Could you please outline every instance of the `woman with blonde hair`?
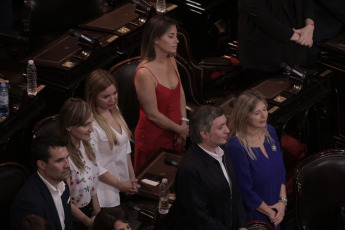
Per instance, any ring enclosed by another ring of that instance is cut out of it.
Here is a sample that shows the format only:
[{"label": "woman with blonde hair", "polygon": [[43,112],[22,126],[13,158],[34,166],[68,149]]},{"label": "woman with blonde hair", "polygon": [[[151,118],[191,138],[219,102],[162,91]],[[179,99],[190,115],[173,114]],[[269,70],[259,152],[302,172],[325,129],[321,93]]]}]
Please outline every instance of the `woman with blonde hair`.
[{"label": "woman with blonde hair", "polygon": [[120,205],[120,199],[119,192],[122,191],[128,194],[132,194],[137,193],[140,186],[136,182],[135,174],[133,169],[131,157],[131,148],[130,143],[131,133],[117,105],[118,101],[118,96],[117,85],[113,76],[105,70],[98,69],[93,71],[87,79],[85,92],[87,101],[90,105],[95,119],[93,123],[94,131],[91,136],[92,141],[94,145],[100,166],[109,172],[101,176],[97,191],[99,202],[101,207],[114,207]]},{"label": "woman with blonde hair", "polygon": [[263,220],[272,223],[278,229],[280,224],[284,217],[287,203],[285,181],[285,169],[278,139],[276,132],[273,126],[267,124],[268,112],[266,99],[261,93],[254,91],[246,91],[239,96],[236,101],[230,117],[230,138],[227,143],[227,149],[233,161],[237,179],[242,195],[247,217],[247,221],[254,220]]},{"label": "woman with blonde hair", "polygon": [[69,158],[71,173],[71,177],[68,181],[70,188],[71,204],[72,208],[71,211],[74,221],[73,226],[75,230],[83,229],[89,229],[92,225],[93,219],[100,210],[100,208],[97,196],[97,188],[100,170],[97,161],[96,156],[90,143],[90,135],[93,130],[92,122],[94,120],[90,106],[87,103],[80,99],[74,98],[69,98],[63,105],[59,114],[58,127],[60,136],[67,141],[67,148],[69,152]]}]

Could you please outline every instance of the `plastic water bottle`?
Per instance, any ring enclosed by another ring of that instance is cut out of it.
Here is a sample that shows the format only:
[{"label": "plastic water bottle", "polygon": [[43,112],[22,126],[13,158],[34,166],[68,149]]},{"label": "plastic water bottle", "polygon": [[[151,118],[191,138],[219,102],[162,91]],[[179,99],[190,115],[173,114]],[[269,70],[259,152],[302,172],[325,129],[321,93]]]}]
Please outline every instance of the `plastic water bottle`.
[{"label": "plastic water bottle", "polygon": [[156,3],[156,10],[157,14],[162,14],[166,12],[166,1],[164,0],[157,0]]},{"label": "plastic water bottle", "polygon": [[0,117],[7,117],[9,114],[9,99],[8,90],[5,83],[1,83],[0,90]]},{"label": "plastic water bottle", "polygon": [[159,213],[162,214],[167,214],[169,211],[169,191],[168,182],[167,178],[163,178],[161,183],[159,186]]},{"label": "plastic water bottle", "polygon": [[33,60],[29,60],[28,62],[27,69],[27,94],[30,96],[36,96],[37,92],[37,74],[36,67]]}]

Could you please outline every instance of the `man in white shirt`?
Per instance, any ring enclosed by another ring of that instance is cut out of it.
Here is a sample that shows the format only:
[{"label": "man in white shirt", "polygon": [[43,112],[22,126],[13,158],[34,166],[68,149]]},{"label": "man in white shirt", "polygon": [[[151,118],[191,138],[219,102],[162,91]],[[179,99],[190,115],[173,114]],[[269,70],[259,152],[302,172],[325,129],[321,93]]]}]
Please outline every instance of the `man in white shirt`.
[{"label": "man in white shirt", "polygon": [[176,196],[178,227],[179,230],[195,229],[216,230],[246,230],[246,219],[241,197],[237,184],[230,157],[224,151],[220,146],[226,144],[227,139],[229,132],[226,122],[226,118],[222,109],[214,106],[200,106],[191,113],[190,120],[190,136],[192,143],[179,165],[176,177]]},{"label": "man in white shirt", "polygon": [[58,137],[52,136],[47,137],[38,137],[33,140],[32,149],[32,156],[36,163],[37,170],[27,181],[16,196],[12,204],[10,216],[10,229],[18,229],[20,223],[24,217],[30,214],[35,214],[40,216],[47,220],[51,226],[53,230],[69,230],[73,229],[72,225],[71,210],[70,194],[68,186],[65,180],[70,177],[70,166],[68,160],[69,153],[66,147],[66,142]]}]

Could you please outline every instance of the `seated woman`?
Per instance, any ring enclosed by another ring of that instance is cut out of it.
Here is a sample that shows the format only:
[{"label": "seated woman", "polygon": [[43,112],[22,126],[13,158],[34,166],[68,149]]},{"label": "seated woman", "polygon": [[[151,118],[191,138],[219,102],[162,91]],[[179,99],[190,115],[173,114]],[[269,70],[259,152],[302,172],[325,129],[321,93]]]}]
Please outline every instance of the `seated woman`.
[{"label": "seated woman", "polygon": [[131,227],[128,220],[128,216],[126,212],[117,206],[116,208],[106,208],[101,210],[96,217],[93,224],[92,230],[131,230]]},{"label": "seated woman", "polygon": [[119,192],[122,191],[128,194],[132,194],[137,193],[140,186],[137,182],[134,172],[131,157],[131,150],[130,141],[131,133],[117,106],[118,96],[117,85],[113,76],[108,72],[101,69],[97,69],[91,73],[86,82],[86,98],[91,107],[95,119],[93,123],[94,131],[91,135],[92,142],[94,143],[94,148],[101,167],[105,168],[113,177],[111,178],[106,178],[107,174],[103,174],[100,178],[100,182],[98,186],[97,195],[101,207],[114,207],[120,205],[120,199]]},{"label": "seated woman", "polygon": [[136,170],[154,154],[159,148],[163,148],[180,151],[183,150],[182,142],[187,138],[189,130],[187,123],[186,112],[186,102],[184,93],[174,56],[176,53],[178,44],[176,22],[164,15],[159,15],[152,18],[146,23],[142,38],[141,53],[141,62],[137,68],[134,80],[136,90],[140,105],[140,112],[139,121],[135,131],[135,146],[134,169]]},{"label": "seated woman", "polygon": [[287,203],[285,180],[285,169],[278,139],[275,129],[267,123],[268,112],[266,99],[261,93],[253,91],[246,91],[239,96],[233,108],[230,120],[230,138],[227,144],[228,151],[232,159],[237,179],[242,195],[244,204],[246,211],[247,221],[254,220],[261,220],[272,223],[278,229],[284,217]]},{"label": "seated woman", "polygon": [[67,148],[69,152],[69,159],[71,171],[71,177],[69,181],[72,211],[71,211],[74,221],[74,230],[84,229],[88,229],[92,226],[93,218],[100,210],[100,208],[97,196],[97,188],[99,177],[99,167],[97,163],[96,156],[89,141],[90,141],[90,135],[93,130],[93,126],[92,124],[94,119],[89,105],[81,99],[73,98],[69,98],[63,105],[60,111],[58,123],[59,133],[67,142]]}]

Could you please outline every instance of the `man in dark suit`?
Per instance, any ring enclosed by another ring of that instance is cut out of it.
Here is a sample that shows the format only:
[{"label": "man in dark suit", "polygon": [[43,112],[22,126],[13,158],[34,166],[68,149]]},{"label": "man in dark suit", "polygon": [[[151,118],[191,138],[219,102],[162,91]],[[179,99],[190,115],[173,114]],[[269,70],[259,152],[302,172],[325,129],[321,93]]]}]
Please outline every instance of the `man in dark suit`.
[{"label": "man in dark suit", "polygon": [[190,138],[193,143],[188,150],[181,161],[176,176],[176,196],[178,228],[180,230],[188,229],[227,230],[242,230],[246,229],[246,219],[241,197],[236,181],[232,165],[231,160],[221,147],[226,143],[229,132],[226,123],[226,118],[222,109],[217,107],[209,106],[201,106],[191,113],[190,124]]},{"label": "man in dark suit", "polygon": [[262,71],[270,73],[280,71],[280,63],[284,62],[291,66],[304,64],[306,62],[308,47],[312,47],[313,41],[314,22],[313,19],[313,0],[267,0],[263,1],[253,0],[239,0],[238,42],[239,40],[238,50],[240,63],[245,69]]},{"label": "man in dark suit", "polygon": [[16,196],[11,207],[10,220],[10,229],[18,229],[18,227],[23,218],[29,214],[36,214],[46,219],[54,230],[68,230],[73,229],[72,224],[71,211],[70,194],[68,186],[65,180],[70,177],[70,167],[68,159],[69,154],[67,150],[65,141],[56,137],[38,137],[33,142],[32,149],[32,153],[37,166],[37,170],[27,181]]}]

